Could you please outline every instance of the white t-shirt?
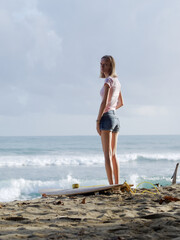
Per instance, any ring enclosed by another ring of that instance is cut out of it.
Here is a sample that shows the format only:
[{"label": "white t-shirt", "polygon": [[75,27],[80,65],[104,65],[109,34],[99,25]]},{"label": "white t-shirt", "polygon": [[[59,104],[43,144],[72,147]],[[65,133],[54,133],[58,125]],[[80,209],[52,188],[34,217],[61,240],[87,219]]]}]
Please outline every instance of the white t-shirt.
[{"label": "white t-shirt", "polygon": [[[107,105],[104,111],[104,113],[110,110],[116,110],[117,102],[118,104],[118,99],[121,89],[121,85],[118,79],[118,78],[109,77],[105,79],[104,84],[104,85],[106,84],[110,87],[110,91]],[[104,96],[104,86],[103,86],[100,92],[101,97],[103,98]]]}]

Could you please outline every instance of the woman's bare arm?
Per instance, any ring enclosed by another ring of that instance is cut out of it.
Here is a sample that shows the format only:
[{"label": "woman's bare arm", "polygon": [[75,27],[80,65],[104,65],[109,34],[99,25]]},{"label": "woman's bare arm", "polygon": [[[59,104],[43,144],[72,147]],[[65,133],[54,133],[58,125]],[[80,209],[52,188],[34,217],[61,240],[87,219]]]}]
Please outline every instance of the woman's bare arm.
[{"label": "woman's bare arm", "polygon": [[97,120],[100,120],[103,114],[108,101],[109,94],[109,90],[110,88],[106,83],[104,86],[104,96],[101,103],[99,110],[99,114],[98,115]]},{"label": "woman's bare arm", "polygon": [[119,93],[118,102],[116,108],[117,109],[123,106],[124,104],[124,103],[121,92]]},{"label": "woman's bare arm", "polygon": [[101,135],[100,127],[99,122],[100,124],[100,120],[104,112],[106,106],[108,102],[109,94],[110,87],[106,84],[104,86],[104,96],[101,103],[99,110],[98,116],[96,121],[97,123],[96,128],[99,135]]}]

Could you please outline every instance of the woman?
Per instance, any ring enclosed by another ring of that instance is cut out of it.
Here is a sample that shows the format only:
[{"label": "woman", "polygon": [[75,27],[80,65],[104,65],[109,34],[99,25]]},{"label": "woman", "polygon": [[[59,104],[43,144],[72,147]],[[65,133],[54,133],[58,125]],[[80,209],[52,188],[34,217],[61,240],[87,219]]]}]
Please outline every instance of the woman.
[{"label": "woman", "polygon": [[105,162],[105,166],[109,184],[114,184],[113,177],[114,174],[115,184],[119,184],[119,168],[118,164],[116,151],[118,134],[120,126],[118,117],[116,115],[116,109],[120,108],[123,104],[123,101],[121,93],[121,86],[116,74],[115,69],[115,62],[112,56],[106,55],[101,58],[101,72],[100,77],[105,78],[104,85],[100,92],[101,98],[102,96],[102,101],[100,107],[98,116],[96,121],[97,123],[96,128],[98,133],[101,137],[101,140],[104,154]]}]

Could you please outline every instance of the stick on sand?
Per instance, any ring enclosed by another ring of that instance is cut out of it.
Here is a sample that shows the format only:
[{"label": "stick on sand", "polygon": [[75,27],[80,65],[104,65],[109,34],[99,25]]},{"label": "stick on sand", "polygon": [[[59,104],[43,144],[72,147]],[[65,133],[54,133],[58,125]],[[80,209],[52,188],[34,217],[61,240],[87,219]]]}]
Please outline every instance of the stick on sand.
[{"label": "stick on sand", "polygon": [[175,170],[171,178],[172,180],[172,184],[176,184],[177,171],[178,169],[179,163],[177,163],[175,169]]}]

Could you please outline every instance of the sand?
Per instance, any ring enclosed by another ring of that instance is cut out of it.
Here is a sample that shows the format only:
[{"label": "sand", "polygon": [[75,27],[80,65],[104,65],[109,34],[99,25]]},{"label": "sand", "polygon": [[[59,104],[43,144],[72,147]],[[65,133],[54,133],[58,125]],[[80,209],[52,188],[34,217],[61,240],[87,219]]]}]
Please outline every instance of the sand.
[{"label": "sand", "polygon": [[[154,189],[149,192],[144,192],[144,189],[136,191],[136,193],[126,192],[107,193],[96,195],[69,197],[60,196],[58,197],[46,197],[32,200],[22,201],[15,201],[7,203],[0,203],[0,239],[89,239],[113,239],[111,240],[136,239],[161,239],[165,240],[172,239],[180,239],[180,200],[180,184],[171,186],[158,188],[159,192]],[[176,201],[168,201],[165,196],[177,197]]]}]

